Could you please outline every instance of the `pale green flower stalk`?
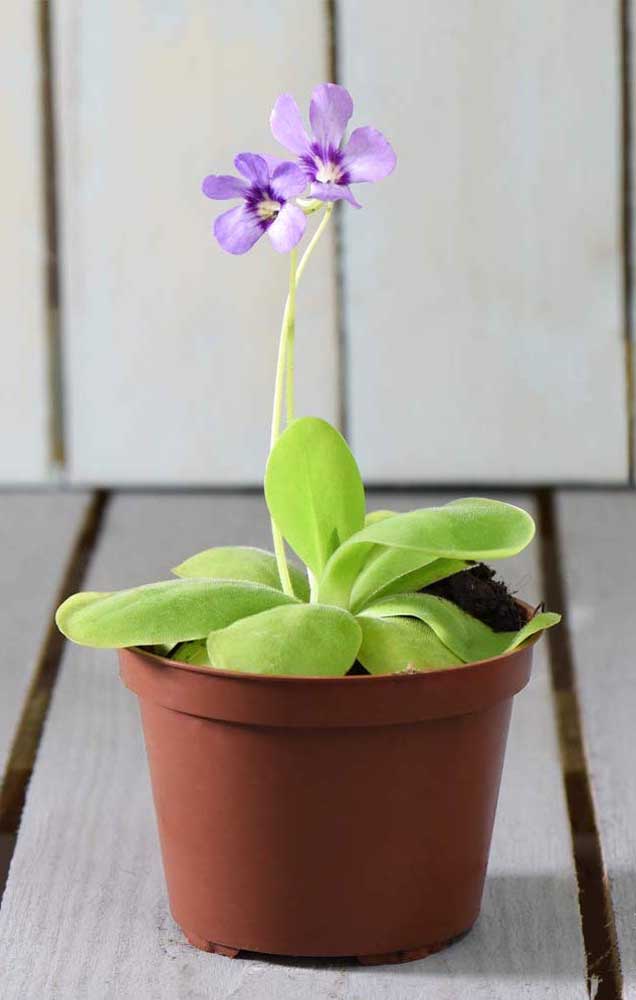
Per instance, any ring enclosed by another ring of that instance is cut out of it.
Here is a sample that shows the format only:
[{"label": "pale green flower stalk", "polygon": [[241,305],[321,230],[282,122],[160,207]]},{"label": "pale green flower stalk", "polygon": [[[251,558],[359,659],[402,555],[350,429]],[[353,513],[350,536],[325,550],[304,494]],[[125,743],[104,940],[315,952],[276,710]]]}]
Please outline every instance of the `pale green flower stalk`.
[{"label": "pale green flower stalk", "polygon": [[[295,417],[295,365],[294,358],[295,336],[296,290],[310,258],[325,230],[332,215],[333,203],[326,203],[323,216],[299,263],[297,263],[297,252],[295,248],[290,251],[289,289],[284,311],[279,342],[270,441],[270,454],[280,436],[282,427],[283,395],[284,383],[286,391],[285,409],[286,423],[289,424]],[[281,584],[285,593],[293,597],[294,593],[287,564],[283,538],[272,517],[271,524],[273,542]],[[317,210],[314,204],[310,203],[304,209],[307,215]]]}]

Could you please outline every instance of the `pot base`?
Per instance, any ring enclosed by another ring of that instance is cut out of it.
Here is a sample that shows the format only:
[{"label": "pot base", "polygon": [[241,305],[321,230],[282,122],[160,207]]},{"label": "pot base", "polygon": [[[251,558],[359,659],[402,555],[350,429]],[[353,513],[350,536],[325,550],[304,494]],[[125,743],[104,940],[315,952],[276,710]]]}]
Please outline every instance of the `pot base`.
[{"label": "pot base", "polygon": [[220,944],[207,940],[192,932],[182,929],[189,943],[199,950],[205,951],[205,952],[218,954],[230,958],[235,958],[240,954],[240,949]]},{"label": "pot base", "polygon": [[356,956],[356,961],[361,965],[402,964],[423,959],[449,947],[466,937],[472,928],[472,926],[451,938],[415,949],[397,951],[386,954],[376,955],[366,955]]},{"label": "pot base", "polygon": [[[353,960],[361,965],[366,966],[393,964],[402,964],[423,959],[447,948],[463,939],[472,930],[472,926],[451,938],[415,949],[394,951],[386,954],[364,955],[353,956]],[[241,955],[242,949],[216,943],[202,938],[196,934],[183,929],[184,934],[191,945],[200,950],[233,959]],[[255,952],[244,952],[252,957]],[[304,956],[308,958],[314,958],[317,956]],[[334,961],[339,959],[334,955]],[[285,956],[274,956],[278,958]],[[297,958],[301,956],[291,956]]]}]

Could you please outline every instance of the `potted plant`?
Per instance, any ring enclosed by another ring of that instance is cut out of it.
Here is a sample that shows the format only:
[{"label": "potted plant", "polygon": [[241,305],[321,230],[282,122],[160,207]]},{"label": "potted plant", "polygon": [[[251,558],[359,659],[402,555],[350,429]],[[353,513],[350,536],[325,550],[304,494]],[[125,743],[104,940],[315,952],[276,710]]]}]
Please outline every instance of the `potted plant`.
[{"label": "potted plant", "polygon": [[[289,254],[289,286],[278,352],[270,449],[264,481],[275,552],[229,546],[200,552],[173,570],[177,578],[115,593],[76,593],[57,612],[57,625],[73,642],[119,649],[122,680],[139,698],[172,913],[194,946],[232,956],[242,949],[283,955],[354,956],[364,962],[409,960],[436,951],[469,930],[479,911],[512,700],[529,679],[533,642],[560,617],[514,601],[481,562],[515,555],[532,540],[535,525],[524,510],[494,500],[469,498],[406,513],[366,510],[363,484],[353,456],[340,432],[319,418],[294,416],[294,340],[297,285],[339,199],[359,207],[349,185],[380,180],[393,170],[396,156],[381,132],[361,127],[342,140],[354,106],[346,89],[327,82],[314,90],[310,105],[311,136],[291,95],[279,97],[271,115],[272,134],[294,155],[293,162],[244,152],[235,158],[238,176],[207,176],[202,189],[210,199],[239,199],[239,204],[217,217],[213,231],[224,250],[242,255],[265,233],[277,251]],[[296,249],[313,214],[321,219],[299,262]],[[305,565],[288,561],[285,541]]]}]

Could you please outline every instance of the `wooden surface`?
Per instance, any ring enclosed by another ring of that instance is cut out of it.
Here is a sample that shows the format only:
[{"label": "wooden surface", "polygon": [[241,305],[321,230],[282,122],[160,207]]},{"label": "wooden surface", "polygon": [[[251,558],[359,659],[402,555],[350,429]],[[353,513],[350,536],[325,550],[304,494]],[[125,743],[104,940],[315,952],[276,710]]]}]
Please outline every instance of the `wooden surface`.
[{"label": "wooden surface", "polygon": [[2,223],[0,227],[0,374],[0,482],[26,483],[40,481],[47,477],[49,460],[48,411],[49,406],[45,292],[46,286],[46,254],[43,161],[40,100],[40,52],[38,32],[38,5],[33,3],[11,3],[4,6],[0,42],[0,144],[2,151],[2,182],[0,190]]},{"label": "wooden surface", "polygon": [[625,988],[625,1000],[636,1000],[636,667],[635,663],[636,629],[634,602],[636,590],[636,568],[633,543],[636,536],[636,497],[634,493],[579,494],[566,492],[560,495],[558,510],[560,527],[562,565],[570,610],[570,625],[575,661],[578,668],[578,688],[582,709],[583,729],[598,823],[614,909]]},{"label": "wooden surface", "polygon": [[361,191],[364,213],[345,212],[345,326],[349,340],[350,413],[353,447],[370,482],[440,482],[626,481],[627,455],[622,292],[620,174],[620,45],[618,4],[556,0],[492,0],[488,3],[395,0],[388,17],[385,3],[341,0],[339,10],[341,79],[357,97],[356,120],[386,129],[398,153],[398,169],[390,179]]},{"label": "wooden surface", "polygon": [[0,548],[2,564],[0,575],[0,632],[2,636],[2,665],[0,673],[0,786],[29,686],[43,651],[47,632],[74,541],[80,531],[88,500],[84,494],[0,493]]},{"label": "wooden surface", "polygon": [[[268,117],[276,97],[286,89],[307,96],[314,84],[328,76],[328,44],[324,0],[237,4],[228,17],[217,4],[195,3],[149,4],[140,0],[106,5],[63,0],[54,7],[64,270],[68,453],[68,473],[74,482],[259,483],[266,459],[277,345],[288,278],[288,259],[274,252],[266,239],[242,259],[223,253],[212,236],[212,220],[233,203],[212,202],[201,195],[201,180],[209,173],[233,173],[232,158],[241,150],[283,154],[269,133]],[[338,409],[334,267],[328,239],[324,239],[297,297],[301,318],[297,334],[299,410],[335,419]]]},{"label": "wooden surface", "polygon": [[[398,153],[398,171],[380,184],[358,186],[363,211],[344,205],[342,258],[334,260],[334,238],[321,245],[298,298],[299,409],[336,419],[342,403],[365,474],[373,482],[627,482],[628,428],[634,407],[627,397],[628,333],[623,297],[625,272],[632,274],[631,323],[634,327],[634,207],[622,171],[635,170],[634,0],[514,0],[394,1],[390,10],[378,0],[249,0],[224,17],[219,4],[180,0],[164,3],[59,0],[55,3],[6,3],[0,54],[3,223],[0,238],[0,483],[46,482],[58,474],[77,484],[237,484],[259,482],[265,457],[277,336],[285,293],[287,263],[264,243],[240,260],[221,253],[211,235],[212,219],[224,206],[205,200],[198,189],[206,172],[231,170],[232,156],[242,148],[277,152],[266,119],[277,94],[293,90],[304,111],[313,85],[337,73],[355,96],[355,126],[371,122],[387,132]],[[57,180],[61,301],[60,344],[49,345],[45,189]],[[44,42],[40,34],[43,9],[50,9],[53,111],[43,102]],[[60,425],[65,427],[66,463],[51,470]],[[58,170],[43,148],[43,122],[51,122]],[[64,370],[60,394],[49,386],[60,354]],[[631,52],[631,79],[621,82],[623,52]],[[339,310],[336,300],[336,271],[344,276]]]},{"label": "wooden surface", "polygon": [[[68,646],[29,793],[0,918],[0,947],[5,957],[3,1000],[163,1000],[265,1000],[336,1000],[499,1000],[547,998],[586,1000],[585,971],[576,888],[543,646],[539,647],[533,682],[516,700],[482,916],[472,934],[448,952],[413,964],[380,968],[353,968],[340,965],[229,960],[190,949],[168,914],[135,698],[118,681],[114,653]],[[267,520],[261,498],[245,496],[123,496],[116,497],[109,509],[84,589],[109,589],[164,576],[167,568],[200,548],[222,543],[268,544]],[[534,556],[528,555],[507,563],[507,581],[532,601],[544,593]],[[373,497],[373,506],[411,507],[435,502],[432,496]]]}]

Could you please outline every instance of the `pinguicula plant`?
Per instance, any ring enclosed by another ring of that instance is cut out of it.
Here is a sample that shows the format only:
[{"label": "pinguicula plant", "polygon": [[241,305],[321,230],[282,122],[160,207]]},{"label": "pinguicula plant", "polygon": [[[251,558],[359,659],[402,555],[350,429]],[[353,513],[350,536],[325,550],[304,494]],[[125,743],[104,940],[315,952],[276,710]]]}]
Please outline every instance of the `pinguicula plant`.
[{"label": "pinguicula plant", "polygon": [[[202,184],[208,198],[239,202],[216,218],[213,231],[222,248],[232,254],[245,254],[265,233],[276,250],[289,256],[289,289],[283,315],[275,380],[270,452],[265,474],[265,496],[271,517],[273,552],[242,546],[207,549],[187,559],[173,570],[177,578],[113,593],[79,593],[64,601],[55,616],[60,630],[73,641],[93,647],[145,646],[174,660],[210,669],[294,676],[344,676],[357,661],[371,674],[439,670],[504,654],[560,619],[553,613],[536,613],[517,631],[496,631],[446,598],[422,589],[468,569],[474,562],[514,556],[531,541],[535,529],[530,515],[515,506],[489,499],[470,498],[405,513],[366,510],[363,483],[353,455],[341,434],[323,419],[295,416],[294,357],[297,289],[311,255],[329,223],[334,203],[341,200],[360,208],[350,185],[379,181],[394,171],[396,156],[382,133],[370,127],[356,128],[345,141],[345,132],[354,107],[345,88],[326,82],[314,89],[309,107],[310,135],[294,98],[286,94],[277,99],[270,118],[272,134],[295,158],[282,160],[265,154],[240,153],[233,162],[239,176],[209,175]],[[313,215],[320,219],[299,260],[297,248]],[[288,561],[285,541],[305,566]]]}]

